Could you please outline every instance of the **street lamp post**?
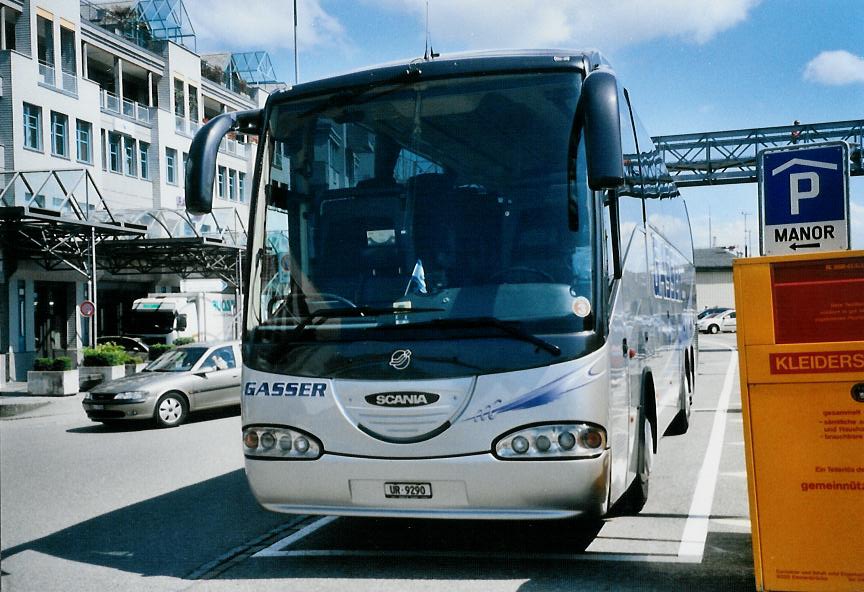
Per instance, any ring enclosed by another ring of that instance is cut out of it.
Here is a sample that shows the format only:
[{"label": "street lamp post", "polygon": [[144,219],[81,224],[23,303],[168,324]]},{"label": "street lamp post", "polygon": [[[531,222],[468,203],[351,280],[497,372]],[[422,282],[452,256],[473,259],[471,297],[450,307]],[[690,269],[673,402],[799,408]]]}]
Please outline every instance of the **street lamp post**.
[{"label": "street lamp post", "polygon": [[744,249],[744,256],[747,257],[749,256],[749,240],[747,222],[748,216],[752,215],[751,213],[743,211],[739,212],[744,216],[744,236],[745,240]]}]

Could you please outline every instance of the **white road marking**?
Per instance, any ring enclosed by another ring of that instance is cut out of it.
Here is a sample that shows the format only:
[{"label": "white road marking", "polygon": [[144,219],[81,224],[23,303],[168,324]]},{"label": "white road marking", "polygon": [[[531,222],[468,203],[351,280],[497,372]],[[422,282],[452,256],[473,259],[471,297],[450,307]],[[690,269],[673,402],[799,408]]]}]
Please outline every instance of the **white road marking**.
[{"label": "white road marking", "polygon": [[276,550],[289,546],[297,542],[334,521],[339,517],[335,516],[326,516],[309,524],[291,535],[278,541],[272,545],[254,554],[252,557],[279,557],[284,556],[284,552]]},{"label": "white road marking", "polygon": [[[641,562],[670,563],[691,563],[695,560],[688,558],[680,558],[672,554],[613,554],[588,552],[575,554],[557,553],[532,553],[501,551],[497,552],[456,550],[450,551],[422,550],[386,550],[386,558],[452,558],[512,560],[594,561]],[[264,551],[253,556],[293,558],[326,557],[380,558],[383,552],[379,550],[338,550],[326,549],[271,551],[267,548],[267,555],[261,555]],[[281,541],[272,546],[284,546]]]},{"label": "white road marking", "polygon": [[684,561],[701,562],[703,556],[721,457],[727,419],[726,415],[737,369],[737,357],[730,347],[731,355],[714,418],[709,442],[700,472],[682,537],[678,552],[678,559]]}]

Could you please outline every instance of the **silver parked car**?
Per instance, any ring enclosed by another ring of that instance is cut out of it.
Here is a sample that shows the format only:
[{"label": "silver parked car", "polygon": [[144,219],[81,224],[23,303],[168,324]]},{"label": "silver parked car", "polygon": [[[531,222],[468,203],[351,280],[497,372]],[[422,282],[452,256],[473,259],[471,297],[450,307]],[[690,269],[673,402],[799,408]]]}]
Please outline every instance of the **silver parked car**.
[{"label": "silver parked car", "polygon": [[189,344],[166,352],[146,366],[142,372],[104,383],[93,388],[85,397],[82,404],[89,418],[95,421],[109,423],[120,420],[153,420],[161,427],[172,427],[181,424],[192,411],[240,404],[241,353],[239,342],[223,342],[210,344]]},{"label": "silver parked car", "polygon": [[705,332],[713,334],[720,332],[735,332],[737,329],[736,311],[733,309],[728,310],[704,317],[697,322],[697,327],[700,332]]}]

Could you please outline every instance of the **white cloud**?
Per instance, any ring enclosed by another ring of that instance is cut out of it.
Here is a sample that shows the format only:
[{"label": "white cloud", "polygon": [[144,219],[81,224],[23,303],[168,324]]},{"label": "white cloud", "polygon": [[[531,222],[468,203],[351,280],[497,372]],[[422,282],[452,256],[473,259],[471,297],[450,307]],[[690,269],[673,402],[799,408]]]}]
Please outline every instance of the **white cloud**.
[{"label": "white cloud", "polygon": [[809,62],[805,67],[803,75],[804,79],[813,82],[834,86],[860,83],[864,83],[864,58],[843,50],[823,51]]},{"label": "white cloud", "polygon": [[[268,49],[273,50],[293,50],[293,3],[286,0],[276,2],[269,0],[185,0],[185,4],[192,19],[197,36],[200,51]],[[344,26],[322,8],[320,0],[302,0],[298,14],[298,44],[301,50],[317,47],[344,47],[347,43],[347,34]]]},{"label": "white cloud", "polygon": [[[620,47],[663,37],[674,37],[701,44],[743,21],[759,0],[660,0],[652,2],[641,0],[525,0],[505,3],[500,0],[431,0],[429,6],[433,46],[449,49],[540,47]],[[415,12],[420,19],[424,18],[426,7],[425,0],[373,0],[376,5]]]}]

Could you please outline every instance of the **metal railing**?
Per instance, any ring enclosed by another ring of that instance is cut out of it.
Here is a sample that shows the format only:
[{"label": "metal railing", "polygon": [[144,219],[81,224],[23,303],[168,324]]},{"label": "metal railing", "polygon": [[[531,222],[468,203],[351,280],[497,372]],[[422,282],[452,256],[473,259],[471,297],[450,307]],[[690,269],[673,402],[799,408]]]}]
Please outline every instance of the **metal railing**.
[{"label": "metal railing", "polygon": [[101,92],[101,107],[103,111],[120,115],[147,125],[151,125],[153,112],[151,108],[134,101],[127,99],[121,99],[104,88]]},{"label": "metal railing", "polygon": [[247,152],[246,144],[226,138],[225,137],[220,144],[219,150],[225,153],[242,158],[246,158]]},{"label": "metal railing", "polygon": [[55,87],[55,68],[51,65],[47,63],[40,60],[39,63],[39,77],[41,82],[48,86]]},{"label": "metal railing", "polygon": [[77,75],[73,72],[61,71],[62,89],[67,92],[77,94]]},{"label": "metal railing", "polygon": [[178,115],[175,115],[175,131],[180,134],[187,137],[193,137],[201,127],[201,122],[190,120]]}]

